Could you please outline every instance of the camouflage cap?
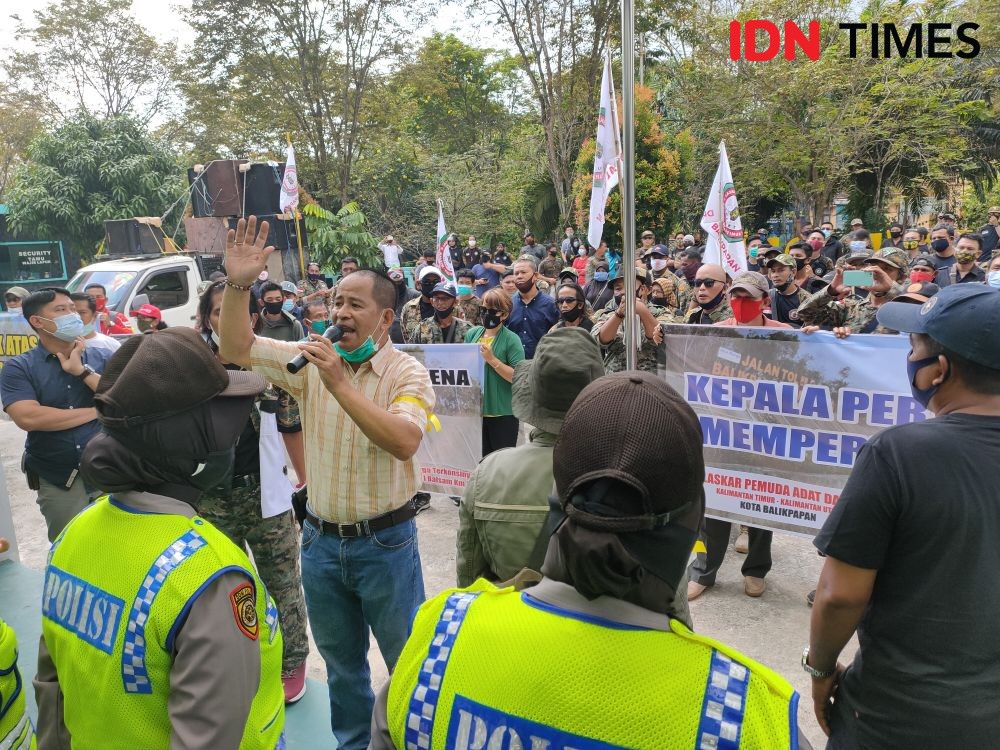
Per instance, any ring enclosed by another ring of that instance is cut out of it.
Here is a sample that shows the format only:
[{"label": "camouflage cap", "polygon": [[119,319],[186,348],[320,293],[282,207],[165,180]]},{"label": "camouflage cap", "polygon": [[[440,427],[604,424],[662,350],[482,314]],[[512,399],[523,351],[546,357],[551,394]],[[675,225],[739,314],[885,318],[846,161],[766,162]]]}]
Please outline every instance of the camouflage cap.
[{"label": "camouflage cap", "polygon": [[885,264],[902,271],[908,269],[908,257],[906,253],[900,250],[893,248],[887,248],[879,251],[870,257],[869,262],[875,262]]},{"label": "camouflage cap", "polygon": [[767,280],[762,274],[752,271],[747,271],[736,275],[729,290],[730,295],[736,289],[743,290],[751,294],[756,299],[760,299],[769,293],[769,285]]},{"label": "camouflage cap", "polygon": [[778,263],[782,265],[794,268],[797,266],[796,259],[786,253],[782,253],[772,258],[768,259],[765,265],[769,267],[774,263]]}]

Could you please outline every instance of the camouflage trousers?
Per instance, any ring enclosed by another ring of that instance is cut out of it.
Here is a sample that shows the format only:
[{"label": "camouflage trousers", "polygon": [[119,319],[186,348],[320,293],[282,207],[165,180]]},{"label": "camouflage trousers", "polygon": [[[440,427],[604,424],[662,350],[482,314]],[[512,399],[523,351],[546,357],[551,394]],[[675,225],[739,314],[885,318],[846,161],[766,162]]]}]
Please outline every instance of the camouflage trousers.
[{"label": "camouflage trousers", "polygon": [[305,661],[309,649],[306,628],[307,618],[300,574],[298,536],[291,512],[262,520],[260,487],[233,488],[230,495],[216,490],[203,493],[198,504],[199,514],[214,525],[242,549],[249,548],[259,576],[273,599],[278,610],[284,645],[282,667],[285,672],[295,668]]}]

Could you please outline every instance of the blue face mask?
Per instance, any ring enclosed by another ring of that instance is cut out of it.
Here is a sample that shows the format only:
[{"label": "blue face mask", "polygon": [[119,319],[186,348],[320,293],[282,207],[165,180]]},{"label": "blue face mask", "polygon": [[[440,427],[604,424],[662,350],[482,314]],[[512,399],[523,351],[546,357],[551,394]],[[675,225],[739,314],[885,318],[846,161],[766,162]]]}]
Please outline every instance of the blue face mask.
[{"label": "blue face mask", "polygon": [[470,295],[472,292],[472,287],[467,285],[458,285],[457,290],[459,295]]},{"label": "blue face mask", "polygon": [[311,321],[310,326],[312,332],[322,335],[328,327],[328,322],[324,320]]},{"label": "blue face mask", "polygon": [[607,282],[609,275],[609,271],[595,271],[594,276],[594,280],[598,282]]},{"label": "blue face mask", "polygon": [[96,324],[93,322],[84,324],[83,328],[83,332],[81,335],[85,337],[95,332],[96,328]]},{"label": "blue face mask", "polygon": [[852,251],[857,252],[866,250],[867,247],[865,241],[851,241],[849,244],[849,249]]},{"label": "blue face mask", "polygon": [[56,324],[56,330],[52,335],[61,340],[67,342],[73,342],[76,338],[84,335],[85,327],[80,315],[74,312],[59,317],[55,319],[51,319],[37,316]]},{"label": "blue face mask", "polygon": [[987,282],[989,286],[995,288],[1000,289],[1000,271],[990,271],[987,278]]},{"label": "blue face mask", "polygon": [[295,303],[294,305],[294,300],[288,299],[283,301],[281,309],[286,312],[290,312],[294,309]]},{"label": "blue face mask", "polygon": [[825,228],[821,230],[823,234],[826,238],[830,237],[832,233],[832,230]]},{"label": "blue face mask", "polygon": [[[928,357],[913,361],[908,358],[912,355],[912,350],[908,353],[906,363],[908,379],[910,383],[912,396],[919,403],[926,408],[929,408],[930,401],[939,389],[940,385],[932,385],[931,387],[924,389],[919,388],[915,383],[915,379],[918,372],[925,367],[938,362],[938,356]],[[950,371],[945,377],[945,381],[950,374]]]}]

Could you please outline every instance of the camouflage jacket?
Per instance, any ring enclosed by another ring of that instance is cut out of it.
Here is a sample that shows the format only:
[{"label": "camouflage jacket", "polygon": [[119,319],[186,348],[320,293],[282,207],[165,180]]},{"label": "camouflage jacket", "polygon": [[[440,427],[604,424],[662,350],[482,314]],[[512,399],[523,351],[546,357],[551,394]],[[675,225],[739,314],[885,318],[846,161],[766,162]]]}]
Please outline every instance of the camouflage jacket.
[{"label": "camouflage jacket", "polygon": [[[852,333],[889,333],[887,329],[880,330],[875,318],[877,310],[868,297],[849,296],[842,301],[838,301],[828,293],[828,287],[810,296],[798,309],[800,323],[804,326],[813,325],[828,329],[845,326]],[[899,284],[893,284],[888,293],[888,299],[893,299],[905,290]]]},{"label": "camouflage jacket", "polygon": [[[624,337],[625,320],[621,322],[615,339],[608,345],[603,348],[605,370],[608,374],[626,370]],[[637,369],[657,374],[659,354],[664,350],[662,344],[658,346],[646,338],[640,326],[638,333],[642,340],[637,352],[636,365]],[[613,298],[604,308],[595,314],[591,334],[597,339],[603,323],[616,314],[617,306]],[[649,304],[648,309],[659,322],[664,323],[680,322],[667,308]]]},{"label": "camouflage jacket", "polygon": [[474,296],[466,300],[458,299],[455,309],[456,316],[468,322],[474,326],[479,324],[479,314],[481,303],[479,299]]},{"label": "camouflage jacket", "polygon": [[734,317],[732,309],[726,297],[716,308],[708,312],[703,311],[700,307],[696,306],[693,310],[688,311],[682,322],[689,324],[697,324],[712,325],[721,321]]},{"label": "camouflage jacket", "polygon": [[415,343],[414,338],[417,328],[423,319],[420,308],[421,296],[418,296],[404,303],[400,315],[400,327],[403,337],[405,343]]},{"label": "camouflage jacket", "polygon": [[452,340],[445,343],[441,327],[433,316],[419,322],[415,330],[415,334],[409,343],[425,344],[464,343],[465,335],[473,326],[472,324],[456,316],[452,318],[454,331]]}]

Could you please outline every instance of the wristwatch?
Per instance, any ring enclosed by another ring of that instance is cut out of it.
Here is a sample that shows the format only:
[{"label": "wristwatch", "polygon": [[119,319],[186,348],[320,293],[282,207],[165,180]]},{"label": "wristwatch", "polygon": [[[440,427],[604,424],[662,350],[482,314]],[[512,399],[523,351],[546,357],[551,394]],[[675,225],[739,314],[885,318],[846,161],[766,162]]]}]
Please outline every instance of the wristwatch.
[{"label": "wristwatch", "polygon": [[75,376],[84,382],[90,375],[94,375],[99,374],[89,365],[84,363],[83,367],[83,371],[79,374]]},{"label": "wristwatch", "polygon": [[826,671],[817,670],[808,663],[809,647],[807,644],[803,651],[801,659],[801,664],[804,670],[814,678],[820,678],[820,679],[829,677],[835,673],[836,668]]}]

